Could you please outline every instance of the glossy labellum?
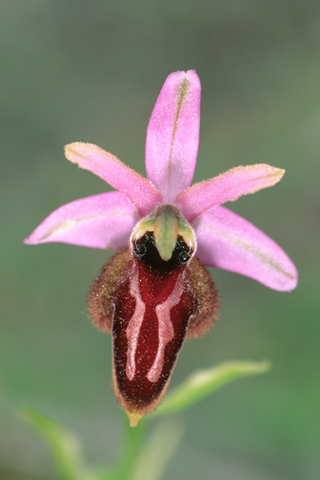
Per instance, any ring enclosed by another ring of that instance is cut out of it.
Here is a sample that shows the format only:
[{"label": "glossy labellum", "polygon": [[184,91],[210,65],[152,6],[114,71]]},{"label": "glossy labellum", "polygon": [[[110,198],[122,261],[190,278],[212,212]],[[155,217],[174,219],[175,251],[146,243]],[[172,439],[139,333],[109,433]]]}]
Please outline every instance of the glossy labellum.
[{"label": "glossy labellum", "polygon": [[[213,323],[218,305],[218,296],[213,282],[202,264],[194,257],[193,244],[178,211],[169,205],[160,209],[150,218],[143,220],[134,231],[131,240],[131,248],[122,251],[110,259],[93,285],[89,297],[89,311],[96,325],[104,331],[112,332],[113,342],[113,379],[116,396],[128,415],[132,426],[136,425],[141,417],[152,410],[160,401],[169,380],[178,355],[186,337],[194,337],[203,334]],[[166,250],[161,247],[161,231],[169,226],[164,234],[165,244],[172,243],[171,252],[167,255]],[[178,232],[185,233],[185,238]],[[161,258],[170,256],[167,260]]]}]

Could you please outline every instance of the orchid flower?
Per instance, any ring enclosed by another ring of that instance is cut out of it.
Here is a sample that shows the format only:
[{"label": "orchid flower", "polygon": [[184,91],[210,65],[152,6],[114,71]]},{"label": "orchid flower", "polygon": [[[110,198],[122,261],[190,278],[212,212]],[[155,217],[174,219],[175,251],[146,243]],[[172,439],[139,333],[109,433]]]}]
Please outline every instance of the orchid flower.
[{"label": "orchid flower", "polygon": [[163,395],[185,338],[198,337],[207,331],[215,321],[219,304],[218,293],[210,275],[203,265],[232,271],[250,277],[275,290],[288,292],[297,285],[297,272],[295,266],[283,250],[271,239],[249,222],[221,204],[274,185],[283,177],[284,170],[263,164],[236,167],[218,176],[191,186],[198,152],[200,117],[200,82],[195,70],[185,72],[174,72],[167,77],[155,105],[148,125],[146,143],[146,179],[125,165],[111,154],[94,145],[86,143],[73,143],[65,147],[65,154],[68,160],[96,174],[117,190],[77,200],[60,207],[45,219],[24,242],[30,244],[61,242],[102,249],[120,250],[106,264],[91,288],[88,300],[89,313],[97,327],[113,335],[113,382],[117,399],[128,414],[131,426],[135,426],[142,417],[156,407]]}]

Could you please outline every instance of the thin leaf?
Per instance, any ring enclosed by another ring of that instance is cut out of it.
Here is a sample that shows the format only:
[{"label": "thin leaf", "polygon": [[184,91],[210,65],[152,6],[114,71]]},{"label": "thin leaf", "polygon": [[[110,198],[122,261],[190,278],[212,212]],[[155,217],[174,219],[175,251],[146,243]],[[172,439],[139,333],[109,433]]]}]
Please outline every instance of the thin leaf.
[{"label": "thin leaf", "polygon": [[271,366],[270,362],[239,362],[234,361],[221,364],[212,368],[200,370],[193,373],[187,380],[183,382],[165,397],[164,401],[151,416],[161,416],[171,414],[185,409],[189,407],[211,394],[219,388],[238,378],[264,373],[270,370]]},{"label": "thin leaf", "polygon": [[76,437],[54,421],[37,410],[26,406],[21,412],[22,416],[33,428],[39,432],[46,441],[54,457],[57,468],[61,476],[65,480],[98,480],[101,478],[95,474],[86,466],[82,457],[81,449],[78,441]]}]

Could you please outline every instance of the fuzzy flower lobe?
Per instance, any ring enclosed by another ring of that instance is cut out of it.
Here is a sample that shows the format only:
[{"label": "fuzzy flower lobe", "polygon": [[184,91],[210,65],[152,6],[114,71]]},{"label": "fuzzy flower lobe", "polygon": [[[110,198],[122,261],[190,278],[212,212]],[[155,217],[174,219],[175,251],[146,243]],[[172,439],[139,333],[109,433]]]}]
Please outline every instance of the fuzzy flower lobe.
[{"label": "fuzzy flower lobe", "polygon": [[241,167],[236,167],[207,181],[200,182],[187,189],[179,194],[176,199],[177,204],[183,211],[188,220],[191,222],[199,215],[212,208],[227,201],[236,201],[240,196],[253,193],[262,189],[275,185],[282,177],[285,172],[284,170],[276,168],[263,164],[258,164]]},{"label": "fuzzy flower lobe", "polygon": [[161,203],[162,198],[160,192],[155,189],[152,184],[133,170],[126,166],[113,155],[92,144],[76,142],[65,147],[65,154],[67,159],[74,163],[78,164],[81,168],[89,170],[107,182],[115,188],[123,192],[136,208],[141,216],[147,215],[157,204]]}]

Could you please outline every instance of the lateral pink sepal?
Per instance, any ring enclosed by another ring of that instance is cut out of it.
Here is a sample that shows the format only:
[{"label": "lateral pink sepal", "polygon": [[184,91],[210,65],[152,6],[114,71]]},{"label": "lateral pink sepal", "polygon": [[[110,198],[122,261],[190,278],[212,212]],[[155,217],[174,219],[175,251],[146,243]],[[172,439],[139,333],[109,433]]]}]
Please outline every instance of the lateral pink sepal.
[{"label": "lateral pink sepal", "polygon": [[275,290],[282,291],[290,291],[296,287],[298,279],[296,267],[284,251],[270,238],[248,221],[222,206],[218,206],[199,216],[195,222],[194,226],[198,239],[198,246],[197,257],[207,265],[218,268],[232,271],[250,277]]},{"label": "lateral pink sepal", "polygon": [[108,192],[101,194],[88,197],[77,200],[64,205],[53,212],[37,227],[29,237],[23,241],[27,244],[37,244],[51,242],[59,242],[95,248],[118,250],[128,246],[129,237],[133,227],[137,221],[139,216],[137,211],[122,192]]}]

